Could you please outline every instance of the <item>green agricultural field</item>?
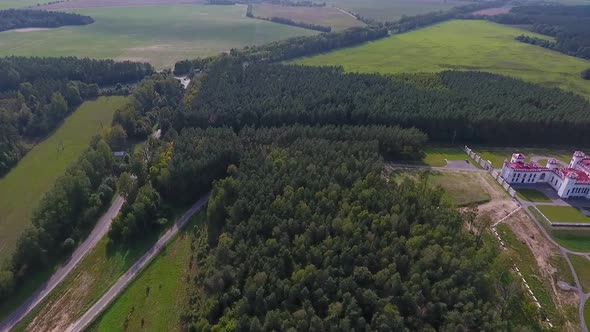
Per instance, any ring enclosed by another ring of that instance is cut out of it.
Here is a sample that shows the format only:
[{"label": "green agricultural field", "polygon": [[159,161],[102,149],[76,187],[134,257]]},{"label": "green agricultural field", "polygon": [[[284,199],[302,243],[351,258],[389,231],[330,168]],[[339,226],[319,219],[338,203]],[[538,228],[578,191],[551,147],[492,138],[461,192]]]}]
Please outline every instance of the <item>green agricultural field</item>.
[{"label": "green agricultural field", "polygon": [[31,0],[0,0],[0,10],[2,9],[15,8],[22,8],[30,6],[35,6],[40,3],[45,3],[45,1]]},{"label": "green agricultural field", "polygon": [[328,4],[339,7],[345,10],[357,13],[362,16],[381,21],[391,21],[396,20],[404,16],[413,16],[430,12],[450,9],[457,6],[461,6],[467,4],[463,1],[449,0],[327,0]]},{"label": "green agricultural field", "polygon": [[542,206],[540,205],[536,207],[550,220],[555,223],[590,223],[590,217],[584,215],[581,211],[576,208],[569,206]]},{"label": "green agricultural field", "polygon": [[584,291],[585,292],[590,292],[590,261],[585,257],[573,255],[569,255],[570,259],[578,277]]},{"label": "green agricultural field", "polygon": [[[6,258],[13,250],[18,236],[29,224],[31,213],[42,197],[52,186],[55,180],[64,173],[69,164],[78,158],[87,147],[92,137],[99,134],[102,126],[110,124],[114,111],[126,103],[126,97],[102,97],[94,101],[88,101],[83,104],[47,139],[35,146],[5,177],[0,179],[0,244],[0,258]],[[58,153],[57,147],[63,144],[64,150]]]},{"label": "green agricultural field", "polygon": [[352,27],[364,26],[365,24],[349,14],[331,6],[321,7],[309,7],[301,6],[297,7],[268,4],[257,4],[253,6],[253,16],[267,18],[278,17],[290,19],[297,22],[302,22],[332,27],[333,31],[343,30]]},{"label": "green agricultural field", "polygon": [[99,58],[113,58],[117,60],[130,60],[150,62],[159,69],[172,67],[177,60],[213,55],[235,48],[264,43],[295,36],[317,34],[313,31],[249,18],[245,17],[245,6],[235,6],[171,5],[167,6],[120,7],[114,8],[90,8],[71,10],[77,13],[92,16],[97,22],[87,26],[63,27],[49,30],[21,32],[17,31],[7,31],[0,33],[0,56],[10,55],[35,56],[71,56]]},{"label": "green agricultural field", "polygon": [[546,37],[514,28],[485,21],[469,20],[454,20],[407,33],[396,35],[356,47],[336,51],[294,61],[296,63],[310,65],[342,65],[347,71],[358,72],[399,73],[404,72],[437,72],[447,70],[475,70],[507,75],[552,87],[558,87],[575,92],[590,98],[590,84],[580,78],[580,72],[590,67],[590,61],[572,57],[536,46],[515,41],[515,37],[524,33],[542,38]]},{"label": "green agricultural field", "polygon": [[516,189],[517,195],[522,199],[532,202],[550,202],[551,200],[543,193],[535,189],[527,189],[519,188],[521,189]]},{"label": "green agricultural field", "polygon": [[[186,293],[186,278],[189,267],[189,262],[191,255],[191,243],[193,236],[189,230],[194,229],[189,226],[157,257],[93,324],[89,331],[114,331],[127,330],[176,331],[180,330],[180,320]],[[204,222],[205,214],[201,212],[192,224]]]}]

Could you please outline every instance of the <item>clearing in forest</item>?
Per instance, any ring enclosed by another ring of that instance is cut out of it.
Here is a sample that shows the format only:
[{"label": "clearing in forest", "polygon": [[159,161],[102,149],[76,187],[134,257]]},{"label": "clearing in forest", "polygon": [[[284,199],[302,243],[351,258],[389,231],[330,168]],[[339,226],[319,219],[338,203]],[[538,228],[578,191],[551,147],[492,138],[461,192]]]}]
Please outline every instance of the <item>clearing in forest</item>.
[{"label": "clearing in forest", "polygon": [[51,136],[37,145],[22,158],[14,168],[4,177],[0,179],[0,260],[8,257],[13,250],[19,235],[29,224],[32,212],[44,194],[50,189],[57,178],[63,174],[68,166],[74,161],[88,148],[91,138],[100,133],[102,127],[110,124],[115,110],[124,105],[127,99],[123,97],[101,97],[96,100],[84,102]]},{"label": "clearing in forest", "polygon": [[556,87],[575,92],[590,98],[590,84],[579,76],[581,72],[590,67],[590,61],[569,56],[537,46],[518,42],[514,38],[524,33],[528,35],[547,39],[548,37],[535,34],[530,32],[485,21],[471,20],[454,20],[406,33],[393,36],[352,48],[343,49],[312,57],[296,60],[296,63],[310,65],[334,65],[343,66],[347,71],[356,72],[402,73],[431,72],[438,72],[446,70],[466,70],[483,71],[506,75],[551,87]]},{"label": "clearing in forest", "polygon": [[117,60],[129,60],[151,62],[157,69],[170,68],[179,60],[214,55],[235,48],[266,43],[295,36],[304,36],[318,34],[314,31],[245,17],[246,6],[176,5],[169,6],[150,6],[76,9],[71,11],[95,18],[95,23],[85,26],[71,26],[42,31],[23,33],[8,31],[0,33],[0,56],[14,55],[29,56],[72,56],[96,58],[113,58]]},{"label": "clearing in forest", "polygon": [[257,4],[253,6],[253,14],[257,17],[268,18],[277,17],[289,19],[293,21],[332,27],[333,31],[343,30],[352,27],[366,25],[352,16],[336,8],[327,6],[323,7],[286,6],[270,4]]}]

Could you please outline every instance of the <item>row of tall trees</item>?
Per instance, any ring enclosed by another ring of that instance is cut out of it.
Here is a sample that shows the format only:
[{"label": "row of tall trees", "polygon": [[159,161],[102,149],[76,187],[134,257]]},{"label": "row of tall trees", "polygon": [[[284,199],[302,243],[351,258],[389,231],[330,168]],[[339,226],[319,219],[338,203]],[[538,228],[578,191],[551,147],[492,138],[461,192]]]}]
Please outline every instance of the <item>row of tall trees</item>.
[{"label": "row of tall trees", "polygon": [[[354,27],[340,32],[336,32],[324,33],[316,36],[300,37],[295,37],[259,46],[253,46],[242,49],[233,49],[229,52],[232,57],[238,57],[247,62],[275,62],[324,52],[340,48],[354,46],[365,42],[382,38],[388,35],[387,29],[380,27]],[[176,63],[174,73],[178,75],[182,75],[197,71],[203,70],[204,66],[219,59],[221,57],[213,57],[213,58],[189,60],[183,60]]]},{"label": "row of tall trees", "polygon": [[531,30],[537,33],[550,36],[555,37],[555,42],[533,37],[519,37],[517,40],[562,52],[566,54],[586,59],[590,59],[590,31],[587,26],[590,26],[590,6],[541,5],[532,5],[530,6],[521,6],[512,8],[510,12],[511,13],[488,17],[488,19],[504,24],[523,24],[532,26]]},{"label": "row of tall trees", "polygon": [[28,28],[52,28],[73,25],[86,25],[94,23],[94,20],[90,17],[72,13],[59,12],[24,9],[8,9],[6,10],[0,10],[0,31],[4,31],[13,29]]},{"label": "row of tall trees", "polygon": [[52,189],[45,194],[40,203],[33,211],[32,226],[22,233],[17,243],[16,249],[10,262],[7,266],[0,266],[0,298],[8,298],[20,283],[35,272],[51,266],[60,258],[71,253],[77,244],[89,232],[103,210],[109,205],[116,190],[116,180],[111,175],[113,159],[111,150],[107,143],[97,137],[91,144],[90,148],[72,165],[68,169],[65,174],[56,181]]},{"label": "row of tall trees", "polygon": [[[187,102],[185,112],[181,113],[187,124],[198,127],[215,126],[230,126],[237,128],[248,126],[276,126],[296,124],[369,125],[400,125],[404,127],[415,127],[425,132],[433,140],[448,143],[463,141],[492,144],[523,143],[573,143],[589,137],[585,129],[590,123],[590,104],[582,97],[556,89],[552,89],[493,74],[476,72],[447,72],[423,76],[391,77],[373,74],[344,73],[341,68],[256,64],[245,66],[239,61],[227,60],[216,62],[202,78],[198,95]],[[432,83],[423,83],[429,78]]]},{"label": "row of tall trees", "polygon": [[[484,331],[517,330],[524,328],[539,329],[537,309],[527,304],[518,279],[509,278],[510,263],[502,259],[493,243],[486,244],[477,240],[477,236],[466,232],[460,215],[453,207],[446,205],[441,190],[433,190],[429,185],[409,181],[399,184],[384,181],[381,174],[383,165],[377,141],[357,141],[353,135],[343,140],[297,137],[295,133],[316,130],[310,128],[293,132],[292,139],[247,145],[237,167],[229,166],[229,176],[215,184],[207,210],[207,232],[193,264],[199,266],[189,304],[184,316],[188,329],[194,331],[281,331],[294,330],[317,331],[344,331],[377,330],[381,331],[472,330]],[[248,129],[249,142],[268,142],[270,131]],[[329,137],[334,137],[334,128],[327,131]]]}]

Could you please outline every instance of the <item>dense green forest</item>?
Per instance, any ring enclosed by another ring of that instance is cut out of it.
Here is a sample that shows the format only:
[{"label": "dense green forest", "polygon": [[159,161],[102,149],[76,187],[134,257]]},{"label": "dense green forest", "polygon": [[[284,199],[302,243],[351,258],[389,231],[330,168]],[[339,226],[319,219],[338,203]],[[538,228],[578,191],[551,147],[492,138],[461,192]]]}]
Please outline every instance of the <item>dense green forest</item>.
[{"label": "dense green forest", "polygon": [[97,97],[100,93],[100,86],[138,81],[153,71],[152,67],[148,64],[129,62],[117,63],[111,60],[98,60],[69,58],[39,58],[10,57],[0,59],[0,177],[19,161],[27,151],[31,143],[47,135],[57,127],[63,119],[78,107],[83,100]]},{"label": "dense green forest", "polygon": [[581,77],[586,80],[590,80],[590,68],[586,70],[585,70],[581,73]]},{"label": "dense green forest", "polygon": [[570,6],[548,5],[534,5],[530,6],[525,6],[515,7],[511,9],[510,13],[488,17],[488,19],[504,24],[532,25],[531,30],[537,33],[555,37],[557,41],[553,42],[538,38],[525,36],[520,36],[517,40],[555,50],[570,55],[586,59],[590,59],[590,19],[590,6]]},{"label": "dense green forest", "polygon": [[[341,68],[254,64],[245,67],[240,61],[226,60],[215,63],[193,88],[198,90],[197,96],[186,102],[183,122],[195,127],[218,126],[230,126],[237,128],[248,126],[277,126],[293,124],[374,125],[399,125],[405,127],[415,127],[425,132],[431,140],[447,143],[460,142],[498,144],[529,143],[533,144],[552,143],[575,143],[588,138],[585,129],[590,123],[590,105],[584,98],[556,89],[551,89],[494,74],[475,72],[446,72],[426,76],[432,83],[423,84],[424,76],[412,82],[412,77],[391,77],[374,74],[344,73]],[[580,133],[573,138],[571,132]]]},{"label": "dense green forest", "polygon": [[50,11],[23,9],[9,9],[5,10],[0,10],[0,31],[24,28],[52,28],[71,25],[86,25],[91,24],[95,21],[90,17],[72,13],[56,12]]},{"label": "dense green forest", "polygon": [[[343,140],[321,138],[322,134],[297,136],[297,130],[280,141],[272,141],[270,134],[278,131],[248,129],[240,135],[253,144],[246,144],[238,166],[228,166],[229,177],[215,183],[207,211],[207,238],[203,246],[195,249],[194,262],[199,268],[184,319],[190,331],[351,331],[368,330],[391,331],[459,331],[540,330],[536,308],[527,304],[518,280],[510,277],[510,266],[492,242],[484,242],[479,234],[466,233],[460,214],[443,200],[441,191],[422,183],[405,182],[400,185],[385,181],[382,176],[383,161],[379,153],[380,140],[362,141],[351,135]],[[207,140],[208,131],[192,132],[196,141]],[[331,129],[325,137],[337,137]]]}]

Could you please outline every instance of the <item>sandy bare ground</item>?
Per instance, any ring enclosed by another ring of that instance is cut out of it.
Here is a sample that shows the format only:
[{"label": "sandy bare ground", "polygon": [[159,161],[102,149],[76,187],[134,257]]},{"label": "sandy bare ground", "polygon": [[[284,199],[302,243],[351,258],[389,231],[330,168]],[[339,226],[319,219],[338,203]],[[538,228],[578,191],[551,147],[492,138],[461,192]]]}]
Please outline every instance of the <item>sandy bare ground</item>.
[{"label": "sandy bare ground", "polygon": [[207,0],[72,0],[35,7],[32,9],[53,10],[72,9],[91,8],[114,7],[146,6],[163,5],[192,4],[206,4]]},{"label": "sandy bare ground", "polygon": [[24,32],[30,32],[41,31],[52,30],[49,28],[19,28],[21,29],[16,29],[8,30],[6,31]]}]

